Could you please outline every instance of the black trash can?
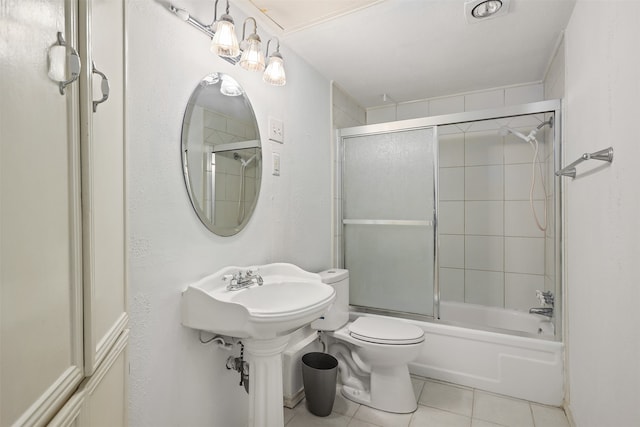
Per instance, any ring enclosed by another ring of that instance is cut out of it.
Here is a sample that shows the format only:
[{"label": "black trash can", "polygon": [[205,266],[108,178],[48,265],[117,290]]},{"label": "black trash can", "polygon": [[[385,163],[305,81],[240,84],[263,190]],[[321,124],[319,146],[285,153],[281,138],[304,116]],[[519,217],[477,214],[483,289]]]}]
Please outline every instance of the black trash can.
[{"label": "black trash can", "polygon": [[317,416],[324,417],[330,415],[332,410],[335,398],[338,363],[337,359],[330,354],[318,352],[311,352],[302,356],[302,367],[303,381],[308,411]]}]

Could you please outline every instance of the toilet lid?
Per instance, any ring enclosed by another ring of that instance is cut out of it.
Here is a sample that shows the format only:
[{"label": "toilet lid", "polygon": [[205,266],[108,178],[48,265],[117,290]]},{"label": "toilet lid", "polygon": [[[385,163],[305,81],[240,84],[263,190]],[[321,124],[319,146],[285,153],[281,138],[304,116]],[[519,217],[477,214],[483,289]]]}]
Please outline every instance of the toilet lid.
[{"label": "toilet lid", "polygon": [[386,318],[370,317],[359,317],[352,323],[349,326],[350,335],[354,338],[369,342],[381,344],[402,345],[419,343],[424,341],[424,331],[419,327],[406,322],[398,321]]}]

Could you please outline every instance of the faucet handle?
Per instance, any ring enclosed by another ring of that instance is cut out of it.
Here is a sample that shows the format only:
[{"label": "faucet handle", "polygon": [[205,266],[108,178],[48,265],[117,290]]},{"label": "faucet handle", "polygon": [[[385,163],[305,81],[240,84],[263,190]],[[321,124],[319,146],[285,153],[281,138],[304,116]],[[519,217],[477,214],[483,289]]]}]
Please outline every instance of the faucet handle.
[{"label": "faucet handle", "polygon": [[234,277],[233,275],[224,275],[222,278],[223,282],[230,281],[235,278]]}]

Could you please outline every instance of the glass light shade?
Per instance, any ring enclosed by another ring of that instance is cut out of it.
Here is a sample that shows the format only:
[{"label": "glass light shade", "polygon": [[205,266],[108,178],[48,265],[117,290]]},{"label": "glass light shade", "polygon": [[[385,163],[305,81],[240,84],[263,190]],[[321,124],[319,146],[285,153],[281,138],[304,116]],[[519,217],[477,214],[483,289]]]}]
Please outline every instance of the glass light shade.
[{"label": "glass light shade", "polygon": [[239,96],[243,94],[242,88],[240,86],[237,82],[227,75],[223,75],[220,90],[221,93],[226,96]]},{"label": "glass light shade", "polygon": [[211,51],[216,54],[223,57],[229,57],[236,58],[239,54],[239,46],[234,27],[234,23],[231,17],[225,13],[215,25],[215,34],[212,40],[211,47]]},{"label": "glass light shade", "polygon": [[269,57],[269,61],[266,69],[263,75],[263,81],[272,85],[281,86],[285,85],[286,81],[286,77],[282,57],[277,51]]},{"label": "glass light shade", "polygon": [[256,34],[251,34],[246,41],[246,45],[241,57],[239,64],[242,68],[253,71],[263,71],[265,68],[265,60],[264,55],[261,49],[261,42],[259,38]]}]

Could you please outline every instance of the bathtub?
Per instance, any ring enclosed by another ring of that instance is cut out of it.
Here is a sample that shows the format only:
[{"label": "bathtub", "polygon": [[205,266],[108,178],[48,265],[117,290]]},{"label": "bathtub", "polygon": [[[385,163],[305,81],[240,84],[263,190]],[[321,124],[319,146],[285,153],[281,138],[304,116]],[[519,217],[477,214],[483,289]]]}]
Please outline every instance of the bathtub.
[{"label": "bathtub", "polygon": [[[407,319],[397,319],[415,324],[425,330],[425,341],[420,355],[409,367],[411,374],[444,381],[548,405],[561,406],[564,398],[563,375],[563,344],[554,340],[552,324],[540,316],[509,310],[494,309],[479,306],[463,307],[467,304],[441,303],[441,313],[448,316],[457,315],[456,324],[439,321],[422,321]],[[520,330],[514,334],[497,332],[518,325]],[[353,317],[378,315],[367,313],[352,313]],[[463,327],[461,322],[470,322],[471,327]],[[480,322],[485,320],[491,325],[480,326]],[[484,314],[480,308],[486,308]],[[499,320],[508,322],[503,324]]]},{"label": "bathtub", "polygon": [[512,332],[534,335],[553,338],[555,329],[553,324],[547,317],[516,310],[465,303],[446,301],[440,301],[440,319],[446,322],[451,322],[464,325],[493,329],[497,332],[504,332],[499,330],[504,330]]}]

